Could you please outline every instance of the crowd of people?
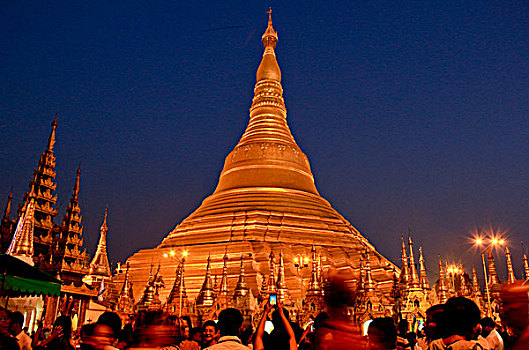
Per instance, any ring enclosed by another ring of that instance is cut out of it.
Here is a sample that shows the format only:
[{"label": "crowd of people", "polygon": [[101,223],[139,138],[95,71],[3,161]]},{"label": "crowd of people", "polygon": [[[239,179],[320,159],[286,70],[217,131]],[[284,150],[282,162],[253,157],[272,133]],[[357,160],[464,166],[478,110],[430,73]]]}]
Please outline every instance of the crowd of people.
[{"label": "crowd of people", "polygon": [[[370,322],[366,334],[348,319],[344,307],[348,302],[348,293],[346,288],[339,283],[334,285],[335,290],[327,294],[327,309],[322,312],[304,329],[290,320],[288,310],[279,304],[273,305],[266,303],[260,320],[255,330],[249,325],[245,325],[242,313],[233,307],[221,310],[217,320],[207,320],[199,327],[193,327],[190,317],[184,316],[180,317],[155,311],[142,313],[135,323],[122,325],[120,317],[114,312],[104,312],[96,322],[83,325],[77,332],[72,332],[72,323],[70,317],[62,316],[57,318],[51,330],[46,330],[40,325],[37,331],[30,337],[23,328],[24,318],[20,312],[10,312],[0,307],[0,349],[68,350],[72,349],[93,350],[137,349],[221,350],[228,349],[278,350],[345,349],[400,350],[478,350],[529,349],[529,329],[528,286],[512,286],[503,294],[502,321],[501,327],[490,317],[482,318],[480,309],[472,300],[462,297],[452,297],[444,304],[438,304],[427,310],[423,329],[415,329],[405,319],[397,320],[392,317],[378,317]],[[272,330],[267,329],[268,320],[273,326]]]}]

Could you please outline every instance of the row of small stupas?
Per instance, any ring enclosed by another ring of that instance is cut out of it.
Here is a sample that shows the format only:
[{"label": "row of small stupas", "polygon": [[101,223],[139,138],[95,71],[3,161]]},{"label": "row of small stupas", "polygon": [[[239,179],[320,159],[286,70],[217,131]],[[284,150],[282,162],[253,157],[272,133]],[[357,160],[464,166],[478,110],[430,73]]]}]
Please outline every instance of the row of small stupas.
[{"label": "row of small stupas", "polygon": [[[124,281],[117,305],[118,310],[130,314],[145,310],[163,310],[170,313],[182,315],[191,315],[199,320],[214,319],[220,310],[227,307],[237,307],[254,321],[259,319],[260,305],[268,299],[269,294],[277,294],[277,300],[288,308],[299,321],[306,322],[314,318],[317,314],[325,309],[324,299],[326,282],[330,271],[325,272],[323,268],[322,255],[317,254],[314,245],[311,250],[311,258],[297,261],[300,268],[309,267],[310,271],[308,282],[300,285],[301,297],[294,299],[285,282],[285,266],[282,251],[277,259],[272,251],[269,256],[268,276],[262,279],[261,286],[256,296],[246,284],[245,262],[249,260],[242,256],[232,256],[224,252],[222,268],[212,272],[210,258],[207,259],[205,274],[200,290],[195,298],[190,297],[186,288],[184,270],[186,258],[180,259],[174,278],[174,282],[167,297],[163,302],[160,298],[160,290],[166,286],[160,272],[161,265],[155,270],[151,264],[149,277],[141,295],[136,301],[133,297],[128,265],[125,274]],[[351,286],[355,292],[348,313],[352,321],[363,322],[374,317],[395,315],[412,321],[418,319],[426,320],[426,309],[436,304],[443,303],[452,296],[463,296],[473,299],[480,307],[484,314],[488,313],[489,302],[485,290],[489,288],[492,316],[498,313],[498,289],[500,282],[492,254],[488,254],[488,283],[482,293],[474,267],[471,277],[465,273],[461,265],[453,266],[439,260],[439,278],[432,287],[426,273],[424,256],[420,247],[418,264],[415,259],[412,238],[408,237],[408,248],[402,238],[402,268],[399,272],[394,269],[392,290],[389,296],[384,293],[379,284],[373,279],[369,251],[365,251],[361,258],[358,278],[354,279]],[[509,284],[516,281],[510,253],[507,247],[506,257]],[[529,278],[529,268],[525,253],[523,257],[525,279]],[[239,266],[228,273],[228,260]],[[228,285],[234,286],[231,290]]]},{"label": "row of small stupas", "polygon": [[[48,301],[47,311],[59,309],[61,313],[82,315],[89,299],[98,293],[96,286],[103,280],[110,280],[111,274],[106,248],[107,218],[107,210],[101,227],[99,243],[92,261],[83,246],[83,231],[81,210],[79,202],[81,166],[78,168],[71,198],[61,223],[54,222],[59,212],[55,207],[57,202],[55,176],[56,178],[54,148],[56,135],[57,119],[56,114],[46,148],[41,155],[38,164],[29,183],[29,190],[24,193],[23,202],[19,207],[15,216],[11,214],[13,196],[10,192],[0,227],[0,252],[15,256],[57,277],[62,281],[61,298]],[[49,314],[46,319],[52,322],[55,315]]]}]

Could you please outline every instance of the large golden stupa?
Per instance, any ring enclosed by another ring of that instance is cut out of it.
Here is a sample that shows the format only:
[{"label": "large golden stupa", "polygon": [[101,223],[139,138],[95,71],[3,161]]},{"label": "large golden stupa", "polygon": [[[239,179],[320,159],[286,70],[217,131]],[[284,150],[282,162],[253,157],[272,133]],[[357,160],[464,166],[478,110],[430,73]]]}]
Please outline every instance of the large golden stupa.
[{"label": "large golden stupa", "polygon": [[312,246],[320,256],[325,277],[331,270],[351,272],[355,280],[360,274],[361,256],[369,251],[371,271],[378,290],[387,295],[391,291],[394,265],[378,253],[368,241],[318,193],[307,157],[296,143],[287,124],[280,69],[276,60],[275,49],[278,38],[270,17],[267,28],[262,37],[264,53],[256,75],[255,93],[250,110],[249,123],[239,142],[227,156],[215,192],[205,199],[198,209],[180,223],[156,248],[141,250],[128,259],[136,300],[141,296],[149,277],[152,263],[156,266],[161,259],[160,275],[164,278],[166,288],[159,290],[162,303],[171,291],[178,263],[174,258],[160,258],[171,251],[177,256],[185,249],[188,253],[185,262],[185,274],[184,281],[187,294],[191,299],[197,296],[204,282],[208,255],[211,259],[210,274],[221,276],[223,269],[223,256],[227,253],[227,265],[228,289],[233,292],[239,279],[241,259],[244,267],[246,284],[255,297],[259,294],[263,278],[267,279],[270,273],[269,254],[273,252],[278,266],[280,253],[283,257],[285,281],[293,301],[302,297],[311,277],[311,268],[296,267],[294,261],[296,257],[311,257]]}]

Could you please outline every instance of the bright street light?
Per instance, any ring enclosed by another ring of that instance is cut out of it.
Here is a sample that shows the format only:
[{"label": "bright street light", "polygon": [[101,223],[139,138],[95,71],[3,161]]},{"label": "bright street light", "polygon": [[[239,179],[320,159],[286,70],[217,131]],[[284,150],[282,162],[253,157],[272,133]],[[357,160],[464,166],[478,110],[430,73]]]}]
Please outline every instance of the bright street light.
[{"label": "bright street light", "polygon": [[504,239],[493,238],[489,240],[489,245],[482,250],[482,246],[484,242],[482,238],[476,238],[475,243],[479,248],[481,253],[482,261],[484,276],[484,280],[485,288],[487,296],[488,316],[492,316],[490,294],[488,283],[488,279],[484,255],[494,246],[499,245],[503,245],[506,243]]}]

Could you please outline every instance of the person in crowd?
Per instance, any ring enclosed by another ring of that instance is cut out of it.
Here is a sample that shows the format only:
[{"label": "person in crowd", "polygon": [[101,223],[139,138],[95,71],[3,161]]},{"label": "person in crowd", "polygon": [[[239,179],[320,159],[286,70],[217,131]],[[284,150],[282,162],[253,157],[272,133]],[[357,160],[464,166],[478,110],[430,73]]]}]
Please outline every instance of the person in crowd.
[{"label": "person in crowd", "polygon": [[480,311],[477,305],[471,300],[464,297],[452,297],[446,302],[444,314],[440,328],[444,338],[433,341],[430,345],[429,350],[483,350],[483,347],[476,340],[472,340],[475,336],[475,329],[480,320]]},{"label": "person in crowd", "polygon": [[[118,337],[118,342],[116,347],[121,350],[123,350],[129,348],[134,342],[134,334],[133,330],[132,325],[131,323],[127,323],[123,328]],[[175,328],[175,339],[177,331]]]},{"label": "person in crowd", "polygon": [[419,338],[417,344],[417,348],[420,350],[427,350],[432,341],[442,338],[443,334],[441,334],[441,327],[442,319],[444,315],[444,304],[437,304],[427,309],[426,314],[426,320],[424,328],[424,337]]},{"label": "person in crowd", "polygon": [[199,344],[201,343],[202,339],[202,328],[200,327],[193,327],[190,332],[190,340],[197,342]]},{"label": "person in crowd", "polygon": [[11,334],[17,339],[19,346],[21,350],[32,350],[32,341],[29,335],[23,330],[24,316],[21,312],[16,311],[10,313],[10,318]]},{"label": "person in crowd", "polygon": [[58,317],[55,321],[53,326],[51,335],[43,341],[37,342],[33,347],[37,349],[56,350],[75,350],[71,342],[72,328],[72,323],[70,317],[63,315]]},{"label": "person in crowd", "polygon": [[486,317],[481,319],[480,323],[482,328],[482,335],[486,340],[491,350],[504,350],[504,343],[502,337],[496,329],[497,326],[493,319],[489,317]]},{"label": "person in crowd", "polygon": [[189,316],[180,316],[180,328],[181,336],[182,340],[179,345],[180,350],[199,350],[200,348],[199,343],[191,339],[191,335],[190,332],[192,328],[192,324],[191,320]]},{"label": "person in crowd", "polygon": [[268,344],[266,344],[268,349],[281,350],[293,349],[292,347],[292,343],[295,343],[297,349],[297,343],[293,329],[290,323],[288,310],[286,310],[278,303],[276,308],[272,313],[272,323],[274,327],[268,338]]},{"label": "person in crowd", "polygon": [[80,340],[79,341],[79,348],[82,350],[92,350],[94,349],[92,345],[92,336],[94,332],[95,324],[96,323],[90,323],[82,326],[79,333]]},{"label": "person in crowd", "polygon": [[148,311],[141,314],[140,321],[135,331],[137,334],[137,340],[135,344],[128,349],[156,349],[175,350],[180,349],[175,345],[177,342],[177,334],[176,326],[167,323],[163,313],[156,311]]},{"label": "person in crowd", "polygon": [[[268,343],[266,346],[267,349],[282,350],[280,349],[293,350],[298,349],[297,343],[294,331],[287,316],[288,314],[279,302],[275,307],[276,309],[272,314],[272,320],[274,327],[274,331],[271,332]],[[266,323],[267,317],[272,307],[269,303],[267,303],[264,310],[263,315],[256,331],[253,343],[253,350],[261,350],[265,349],[263,340],[265,323]],[[275,330],[277,333],[273,334]]]},{"label": "person in crowd", "polygon": [[95,350],[117,350],[117,348],[112,345],[115,342],[116,338],[114,331],[111,327],[106,324],[97,322],[99,323],[96,323],[91,337],[92,345]]},{"label": "person in crowd", "polygon": [[216,323],[212,320],[207,320],[202,326],[202,334],[201,349],[204,349],[208,347],[217,343],[218,332],[218,328]]},{"label": "person in crowd", "polygon": [[240,311],[234,308],[228,308],[221,311],[219,315],[218,324],[220,335],[219,342],[205,349],[211,350],[238,349],[244,349],[248,350],[247,346],[243,345],[239,337],[238,337],[240,333],[243,322],[243,317]]},{"label": "person in crowd", "polygon": [[348,309],[355,304],[356,294],[350,287],[346,281],[354,278],[346,274],[339,274],[330,277],[325,289],[325,300],[328,318],[315,327],[314,336],[314,347],[318,349],[362,349],[365,345],[365,341],[358,326],[353,324],[348,315]]},{"label": "person in crowd", "polygon": [[[107,311],[99,316],[97,323],[99,325],[104,325],[109,327],[112,333],[111,332],[112,337],[112,341],[110,345],[117,345],[118,338],[120,334],[122,325],[121,319],[117,313]],[[105,327],[100,327],[102,328],[96,327],[105,334],[107,333]],[[106,339],[105,342],[106,344]]]},{"label": "person in crowd", "polygon": [[511,339],[509,339],[509,349],[516,350],[529,349],[529,284],[525,281],[519,281],[512,284],[508,284],[504,285],[501,291],[502,309],[502,318],[506,325],[511,328],[512,334]]},{"label": "person in crowd", "polygon": [[19,345],[16,338],[10,333],[10,324],[11,322],[8,311],[1,307],[0,308],[0,349],[19,350]]},{"label": "person in crowd", "polygon": [[409,324],[407,320],[405,319],[401,319],[398,324],[397,331],[397,344],[396,349],[399,350],[410,350],[411,346],[406,336],[408,336],[407,335],[409,331]]},{"label": "person in crowd", "polygon": [[369,325],[368,329],[369,349],[374,350],[393,350],[397,348],[397,330],[394,323],[393,318],[389,317],[380,317],[374,319]]}]

